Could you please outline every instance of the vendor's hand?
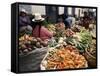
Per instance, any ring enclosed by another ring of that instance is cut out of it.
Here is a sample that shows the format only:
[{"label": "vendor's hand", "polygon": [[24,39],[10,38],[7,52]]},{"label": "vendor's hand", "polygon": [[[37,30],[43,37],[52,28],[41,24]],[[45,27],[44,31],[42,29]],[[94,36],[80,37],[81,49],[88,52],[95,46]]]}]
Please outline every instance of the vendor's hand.
[{"label": "vendor's hand", "polygon": [[54,35],[53,36],[57,33],[53,31],[52,31],[50,32]]},{"label": "vendor's hand", "polygon": [[48,42],[49,42],[49,39],[46,39],[43,41]]}]

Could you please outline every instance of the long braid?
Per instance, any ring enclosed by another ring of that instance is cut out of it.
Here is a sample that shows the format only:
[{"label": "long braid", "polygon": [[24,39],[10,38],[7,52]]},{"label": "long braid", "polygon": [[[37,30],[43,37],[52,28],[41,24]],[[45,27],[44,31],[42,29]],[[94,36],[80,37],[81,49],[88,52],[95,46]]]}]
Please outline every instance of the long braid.
[{"label": "long braid", "polygon": [[39,25],[39,36],[40,38],[41,29],[41,25]]},{"label": "long braid", "polygon": [[39,38],[40,36],[41,30],[42,22],[36,22],[34,26],[33,27],[33,31],[35,29],[37,25],[39,25],[38,34]]}]

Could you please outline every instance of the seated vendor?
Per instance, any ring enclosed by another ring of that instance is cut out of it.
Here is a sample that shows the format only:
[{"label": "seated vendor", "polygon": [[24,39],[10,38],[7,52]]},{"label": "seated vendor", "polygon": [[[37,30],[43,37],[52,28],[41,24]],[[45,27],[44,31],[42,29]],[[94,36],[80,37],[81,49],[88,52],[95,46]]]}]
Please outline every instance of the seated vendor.
[{"label": "seated vendor", "polygon": [[31,25],[31,21],[26,10],[25,9],[21,9],[19,13],[19,24],[20,32],[21,32],[25,31],[25,33],[27,29],[29,32],[32,32],[32,27],[29,25]]},{"label": "seated vendor", "polygon": [[45,19],[41,17],[42,16],[38,13],[35,13],[34,17],[35,18],[31,20],[34,22],[33,31],[33,35],[34,37],[38,37],[42,39],[42,40],[51,39],[53,37],[53,33],[52,33],[46,28],[44,28],[46,27],[42,25],[44,24],[42,24]]}]

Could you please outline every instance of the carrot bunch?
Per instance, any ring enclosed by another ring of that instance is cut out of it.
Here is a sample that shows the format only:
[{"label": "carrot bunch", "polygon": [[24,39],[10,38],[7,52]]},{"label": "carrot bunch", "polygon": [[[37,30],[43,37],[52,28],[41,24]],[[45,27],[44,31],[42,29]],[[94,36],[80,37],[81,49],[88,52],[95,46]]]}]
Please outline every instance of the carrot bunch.
[{"label": "carrot bunch", "polygon": [[48,54],[47,59],[47,67],[45,68],[50,69],[70,69],[73,68],[71,69],[78,68],[86,68],[86,66],[85,66],[87,62],[84,56],[80,55],[77,51],[76,53],[77,49],[71,46],[70,47],[68,46],[66,47],[65,47],[58,49],[55,51],[53,52],[55,53],[51,53],[53,54],[49,56]]}]

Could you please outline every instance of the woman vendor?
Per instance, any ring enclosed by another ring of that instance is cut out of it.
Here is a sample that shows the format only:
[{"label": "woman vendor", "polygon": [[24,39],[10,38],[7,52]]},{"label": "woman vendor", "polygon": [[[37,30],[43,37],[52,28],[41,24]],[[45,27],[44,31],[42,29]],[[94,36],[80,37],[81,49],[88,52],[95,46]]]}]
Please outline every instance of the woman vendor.
[{"label": "woman vendor", "polygon": [[26,33],[30,33],[28,32],[32,33],[32,27],[29,25],[31,25],[31,21],[29,16],[28,15],[27,11],[25,9],[21,9],[20,13],[19,14],[19,22],[20,32],[24,32],[23,31]]},{"label": "woman vendor", "polygon": [[33,35],[34,37],[38,37],[42,39],[43,40],[47,40],[52,38],[53,37],[53,33],[52,33],[46,28],[44,28],[46,27],[42,25],[44,24],[42,24],[45,19],[43,18],[42,17],[39,13],[35,13],[34,17],[35,18],[31,20],[34,22],[33,31]]}]

